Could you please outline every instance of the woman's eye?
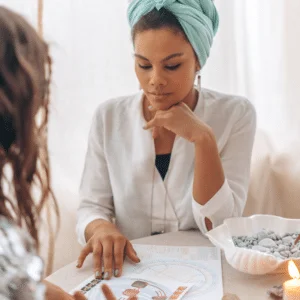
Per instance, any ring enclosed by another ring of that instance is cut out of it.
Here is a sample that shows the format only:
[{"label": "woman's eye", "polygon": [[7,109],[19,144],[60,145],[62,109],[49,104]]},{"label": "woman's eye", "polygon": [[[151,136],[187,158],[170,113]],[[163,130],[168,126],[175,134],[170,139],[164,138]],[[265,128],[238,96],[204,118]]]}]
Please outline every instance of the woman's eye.
[{"label": "woman's eye", "polygon": [[139,67],[146,70],[151,68],[151,66],[147,65],[140,65],[139,63]]},{"label": "woman's eye", "polygon": [[182,64],[176,64],[178,65],[170,66],[166,66],[165,68],[169,70],[174,70],[178,69],[181,65]]}]

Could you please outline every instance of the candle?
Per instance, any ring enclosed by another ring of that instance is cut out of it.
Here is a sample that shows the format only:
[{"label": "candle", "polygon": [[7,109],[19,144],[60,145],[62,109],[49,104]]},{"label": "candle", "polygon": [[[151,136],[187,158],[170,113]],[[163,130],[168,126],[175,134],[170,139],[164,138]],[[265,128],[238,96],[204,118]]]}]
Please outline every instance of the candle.
[{"label": "candle", "polygon": [[294,279],[284,282],[283,286],[284,294],[284,300],[295,300],[300,299],[300,275],[298,270],[294,262],[293,261],[289,261],[288,267],[289,275]]}]

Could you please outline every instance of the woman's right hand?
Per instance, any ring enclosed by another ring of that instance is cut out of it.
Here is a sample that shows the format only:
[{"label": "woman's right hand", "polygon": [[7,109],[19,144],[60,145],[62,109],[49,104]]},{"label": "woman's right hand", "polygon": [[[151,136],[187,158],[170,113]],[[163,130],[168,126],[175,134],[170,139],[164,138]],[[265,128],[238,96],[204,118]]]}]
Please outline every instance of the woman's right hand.
[{"label": "woman's right hand", "polygon": [[[122,273],[123,263],[126,255],[131,260],[136,263],[141,262],[129,240],[123,236],[115,225],[105,220],[95,220],[88,225],[86,229],[86,240],[88,241],[85,247],[83,248],[79,257],[77,267],[81,268],[87,256],[91,253],[93,254],[93,259],[95,275],[96,279],[102,279],[109,280],[113,275],[116,277],[120,277]],[[105,271],[102,277],[102,269]]]},{"label": "woman's right hand", "polygon": [[109,287],[105,284],[104,283],[101,287],[102,292],[104,296],[106,299],[107,300],[117,300],[117,299]]},{"label": "woman's right hand", "polygon": [[43,281],[43,282],[46,287],[46,289],[45,300],[87,300],[87,299],[83,294],[79,292],[75,292],[74,296],[69,294],[59,287],[47,281]]}]

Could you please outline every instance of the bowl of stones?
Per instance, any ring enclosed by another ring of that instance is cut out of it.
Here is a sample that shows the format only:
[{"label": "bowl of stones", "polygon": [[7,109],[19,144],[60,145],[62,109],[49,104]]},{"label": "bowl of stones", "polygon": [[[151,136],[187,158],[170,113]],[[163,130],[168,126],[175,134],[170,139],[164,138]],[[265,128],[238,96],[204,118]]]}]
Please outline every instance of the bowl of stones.
[{"label": "bowl of stones", "polygon": [[223,224],[210,231],[206,234],[210,241],[216,246],[223,250],[227,261],[232,267],[242,272],[255,275],[259,275],[263,274],[287,272],[287,265],[289,260],[293,260],[298,267],[300,264],[300,219],[288,219],[276,216],[268,215],[254,215],[249,217],[233,218],[225,220]]}]

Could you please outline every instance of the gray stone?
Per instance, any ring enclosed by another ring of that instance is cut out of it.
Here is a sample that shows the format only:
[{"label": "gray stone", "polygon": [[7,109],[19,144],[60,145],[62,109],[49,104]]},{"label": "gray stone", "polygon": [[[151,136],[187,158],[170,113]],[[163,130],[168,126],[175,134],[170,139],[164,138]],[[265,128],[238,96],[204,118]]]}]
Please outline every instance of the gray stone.
[{"label": "gray stone", "polygon": [[286,258],[290,257],[289,256],[289,252],[285,251],[281,251],[280,254],[282,256]]},{"label": "gray stone", "polygon": [[294,239],[290,236],[287,236],[282,239],[282,240],[285,245],[289,245],[294,243]]},{"label": "gray stone", "polygon": [[297,247],[295,247],[291,249],[291,253],[294,253],[298,251]]},{"label": "gray stone", "polygon": [[258,240],[259,242],[264,239],[267,238],[268,238],[268,234],[264,231],[262,231],[257,234],[258,238]]},{"label": "gray stone", "polygon": [[281,244],[277,246],[279,247],[277,248],[279,252],[284,251],[287,249],[285,245]]},{"label": "gray stone", "polygon": [[282,258],[281,257],[280,253],[276,251],[277,252],[275,252],[272,254],[276,257]]},{"label": "gray stone", "polygon": [[264,229],[252,236],[246,236],[232,237],[234,244],[238,247],[247,249],[251,249],[265,253],[273,255],[278,258],[282,259],[295,258],[300,258],[300,243],[294,246],[295,237],[298,237],[298,233],[286,233],[281,236],[273,231]]},{"label": "gray stone", "polygon": [[237,242],[237,246],[241,248],[247,247],[245,246],[247,245],[243,242]]},{"label": "gray stone", "polygon": [[259,246],[270,248],[272,247],[276,247],[276,243],[271,239],[270,238],[266,238],[264,239],[259,242]]}]

